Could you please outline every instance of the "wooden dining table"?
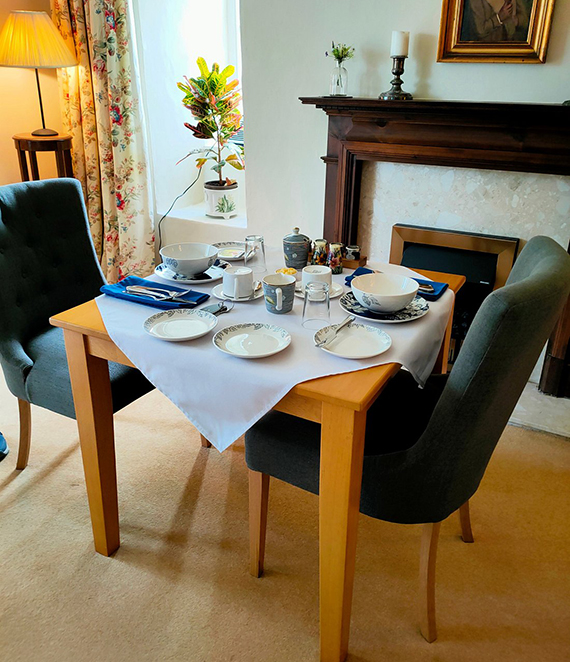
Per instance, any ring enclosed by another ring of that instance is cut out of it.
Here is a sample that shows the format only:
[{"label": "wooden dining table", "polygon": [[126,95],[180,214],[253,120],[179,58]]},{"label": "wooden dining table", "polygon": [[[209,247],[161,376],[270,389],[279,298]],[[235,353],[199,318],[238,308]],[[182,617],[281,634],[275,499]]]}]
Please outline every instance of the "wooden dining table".
[{"label": "wooden dining table", "polygon": [[[355,564],[357,533],[367,411],[390,379],[401,369],[399,364],[391,363],[347,373],[319,378],[298,384],[275,406],[276,410],[321,424],[321,455],[319,508],[320,602],[320,661],[325,662],[343,662],[347,656]],[[99,554],[111,556],[120,546],[118,501],[112,401],[108,361],[135,367],[108,335],[95,299],[51,317],[50,324],[63,329],[71,379],[95,548]],[[432,280],[448,283],[451,290],[457,293],[465,281],[464,276],[415,269]],[[451,330],[451,314],[435,370],[446,373]]]}]

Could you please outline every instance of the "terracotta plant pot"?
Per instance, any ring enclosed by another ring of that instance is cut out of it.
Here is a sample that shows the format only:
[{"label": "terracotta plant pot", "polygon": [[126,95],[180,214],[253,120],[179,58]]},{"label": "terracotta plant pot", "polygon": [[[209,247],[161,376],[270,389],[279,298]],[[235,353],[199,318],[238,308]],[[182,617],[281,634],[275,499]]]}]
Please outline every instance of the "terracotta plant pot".
[{"label": "terracotta plant pot", "polygon": [[237,183],[229,185],[225,184],[221,187],[217,181],[212,181],[204,183],[204,189],[206,208],[206,215],[211,217],[229,219],[237,214],[237,203],[235,195],[235,191],[238,187]]}]

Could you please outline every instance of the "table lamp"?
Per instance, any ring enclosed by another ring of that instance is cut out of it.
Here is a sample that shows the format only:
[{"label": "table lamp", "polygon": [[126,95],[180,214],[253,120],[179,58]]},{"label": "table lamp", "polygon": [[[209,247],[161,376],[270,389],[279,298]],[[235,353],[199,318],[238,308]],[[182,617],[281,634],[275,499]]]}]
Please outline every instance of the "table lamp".
[{"label": "table lamp", "polygon": [[38,69],[50,69],[77,65],[76,57],[70,50],[47,13],[39,11],[12,11],[9,16],[0,35],[0,66],[27,68],[34,68],[36,77],[42,123],[42,128],[31,132],[35,136],[53,136],[58,135],[57,131],[45,127],[44,115]]}]

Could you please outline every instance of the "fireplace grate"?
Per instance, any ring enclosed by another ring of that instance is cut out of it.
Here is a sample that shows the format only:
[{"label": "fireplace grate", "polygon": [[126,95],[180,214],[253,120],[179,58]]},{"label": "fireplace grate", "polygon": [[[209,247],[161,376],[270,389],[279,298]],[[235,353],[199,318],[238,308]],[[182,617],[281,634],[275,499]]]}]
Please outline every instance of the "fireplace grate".
[{"label": "fireplace grate", "polygon": [[476,314],[484,299],[495,289],[504,285],[514,262],[519,243],[517,238],[442,230],[402,224],[398,224],[393,227],[390,262],[400,264],[412,268],[464,275],[467,281],[456,296],[452,330],[449,363],[453,362]]}]

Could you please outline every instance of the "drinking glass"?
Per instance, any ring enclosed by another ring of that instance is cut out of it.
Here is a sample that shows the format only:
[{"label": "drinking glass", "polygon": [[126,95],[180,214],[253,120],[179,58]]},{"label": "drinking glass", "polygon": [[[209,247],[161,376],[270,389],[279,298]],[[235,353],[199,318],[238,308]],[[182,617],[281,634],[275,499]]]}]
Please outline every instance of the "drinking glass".
[{"label": "drinking glass", "polygon": [[302,322],[302,327],[317,330],[330,324],[330,310],[329,287],[328,283],[320,282],[310,282],[305,286],[304,295],[304,300]]},{"label": "drinking glass", "polygon": [[246,267],[251,268],[254,273],[263,273],[267,270],[266,265],[264,239],[262,235],[250,235],[245,237],[245,251],[244,262]]}]

